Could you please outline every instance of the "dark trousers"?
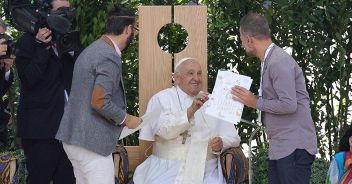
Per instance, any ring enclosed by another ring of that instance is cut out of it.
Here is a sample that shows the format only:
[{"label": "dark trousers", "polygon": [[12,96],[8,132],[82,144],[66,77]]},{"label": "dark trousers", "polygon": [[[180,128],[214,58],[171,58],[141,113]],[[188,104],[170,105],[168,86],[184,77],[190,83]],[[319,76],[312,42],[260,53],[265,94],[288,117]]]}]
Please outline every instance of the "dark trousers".
[{"label": "dark trousers", "polygon": [[75,184],[75,179],[72,166],[63,148],[62,143],[55,139],[22,139],[22,146],[26,160],[26,166],[28,173],[27,180],[27,184],[49,184],[52,180],[54,184]]},{"label": "dark trousers", "polygon": [[314,160],[315,160],[315,156],[310,154],[304,149],[296,149],[295,151],[286,157],[276,160],[268,160],[268,172],[269,184],[309,184],[311,172],[311,166]]}]

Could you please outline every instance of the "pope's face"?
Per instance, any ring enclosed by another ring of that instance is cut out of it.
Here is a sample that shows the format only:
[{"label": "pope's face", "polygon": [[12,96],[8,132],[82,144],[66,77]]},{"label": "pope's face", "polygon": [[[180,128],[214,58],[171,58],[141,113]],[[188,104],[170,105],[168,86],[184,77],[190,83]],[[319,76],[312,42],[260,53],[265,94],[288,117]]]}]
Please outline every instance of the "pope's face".
[{"label": "pope's face", "polygon": [[186,93],[191,96],[195,96],[201,91],[202,85],[202,72],[201,67],[199,63],[193,60],[188,60],[181,64],[179,71],[175,73],[175,83]]}]

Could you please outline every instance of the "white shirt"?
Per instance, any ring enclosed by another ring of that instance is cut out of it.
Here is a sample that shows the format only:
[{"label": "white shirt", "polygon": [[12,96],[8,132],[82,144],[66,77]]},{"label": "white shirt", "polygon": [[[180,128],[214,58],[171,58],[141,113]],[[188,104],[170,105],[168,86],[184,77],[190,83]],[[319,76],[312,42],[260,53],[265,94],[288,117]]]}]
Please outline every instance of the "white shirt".
[{"label": "white shirt", "polygon": [[10,72],[12,70],[10,70],[6,72],[5,73],[5,80],[7,80],[8,81],[10,77]]},{"label": "white shirt", "polygon": [[[194,118],[189,122],[187,116],[187,108],[192,104],[193,98],[185,93],[179,88],[172,87],[164,90],[158,93],[152,97],[148,104],[147,113],[151,112],[157,109],[161,110],[161,115],[157,122],[144,126],[140,133],[140,140],[153,141],[153,155],[149,156],[147,160],[137,167],[133,179],[136,184],[157,184],[161,183],[168,184],[184,183],[182,177],[186,170],[185,165],[186,160],[182,159],[183,155],[188,155],[190,149],[192,149],[191,144],[196,140],[203,140],[207,141],[214,137],[218,136],[222,138],[225,149],[230,147],[239,145],[240,139],[233,124],[218,121],[205,116],[204,112],[206,104],[196,112]],[[226,183],[221,171],[221,167],[216,155],[208,148],[206,155],[204,175],[203,183],[209,184],[216,183]],[[182,136],[179,135],[187,129],[191,137],[187,138],[185,144],[182,144]],[[196,156],[200,153],[190,153]]]},{"label": "white shirt", "polygon": [[[116,42],[115,44],[115,41],[113,39],[106,35],[111,41],[112,42],[116,52],[118,55],[119,56],[121,57],[121,53],[122,55],[121,51],[118,46]],[[124,123],[127,117],[127,113],[126,115],[122,122],[120,122],[120,125]]]},{"label": "white shirt", "polygon": [[[268,54],[273,47],[274,45],[274,43],[271,43],[267,48],[265,52],[264,59],[263,57],[263,62],[261,64],[260,82],[260,86],[258,91],[258,95],[260,99],[262,96],[262,91],[263,79],[263,75],[264,65],[265,67],[264,63],[268,55]],[[257,109],[258,117],[257,119],[259,124],[261,124],[262,120],[261,119],[261,111]]]},{"label": "white shirt", "polygon": [[260,82],[259,97],[263,96],[262,95],[262,81],[263,75],[262,77],[264,68],[264,63],[266,59],[268,54],[274,45],[274,43],[271,43],[267,48],[265,52],[264,58],[262,63],[261,64],[261,75]]},{"label": "white shirt", "polygon": [[112,42],[117,53],[121,58],[121,53],[122,55],[121,51],[118,46],[116,42],[115,44],[115,41],[111,38],[108,36],[107,36],[111,41]]}]

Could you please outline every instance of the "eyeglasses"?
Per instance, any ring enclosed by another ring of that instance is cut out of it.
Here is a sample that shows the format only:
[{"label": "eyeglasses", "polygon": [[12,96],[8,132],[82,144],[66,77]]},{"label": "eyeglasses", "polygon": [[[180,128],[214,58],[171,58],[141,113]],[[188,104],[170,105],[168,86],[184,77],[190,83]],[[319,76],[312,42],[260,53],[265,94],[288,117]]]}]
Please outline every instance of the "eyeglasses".
[{"label": "eyeglasses", "polygon": [[139,29],[135,26],[133,26],[134,34],[134,36],[137,36],[139,33]]}]

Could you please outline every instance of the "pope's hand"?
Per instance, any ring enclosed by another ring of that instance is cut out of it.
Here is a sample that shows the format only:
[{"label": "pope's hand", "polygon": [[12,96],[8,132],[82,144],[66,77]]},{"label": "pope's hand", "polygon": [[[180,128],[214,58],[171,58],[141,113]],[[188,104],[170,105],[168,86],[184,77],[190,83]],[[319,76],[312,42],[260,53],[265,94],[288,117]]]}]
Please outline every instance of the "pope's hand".
[{"label": "pope's hand", "polygon": [[221,138],[219,137],[214,137],[216,138],[212,138],[209,143],[210,147],[213,152],[220,152],[222,150],[223,146],[223,142]]},{"label": "pope's hand", "polygon": [[191,105],[187,110],[187,112],[188,118],[189,118],[193,117],[195,112],[200,108],[201,108],[204,103],[209,100],[208,93],[201,91],[200,91],[197,96],[195,96],[193,101]]},{"label": "pope's hand", "polygon": [[138,117],[131,115],[128,114],[124,122],[126,126],[130,129],[134,129],[138,127],[142,122],[142,119]]}]

